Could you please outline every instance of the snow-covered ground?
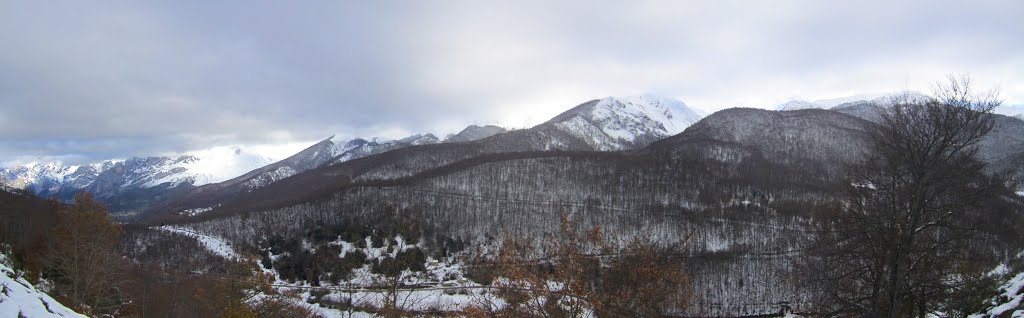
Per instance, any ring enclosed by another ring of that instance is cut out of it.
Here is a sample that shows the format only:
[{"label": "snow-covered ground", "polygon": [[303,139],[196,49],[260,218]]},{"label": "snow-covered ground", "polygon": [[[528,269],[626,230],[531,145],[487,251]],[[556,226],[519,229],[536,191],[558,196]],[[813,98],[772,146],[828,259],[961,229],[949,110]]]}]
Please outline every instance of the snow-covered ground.
[{"label": "snow-covered ground", "polygon": [[229,243],[219,238],[212,236],[199,233],[188,229],[170,226],[162,226],[159,229],[188,236],[194,238],[202,244],[207,249],[215,254],[228,259],[239,260],[243,258],[232,249]]},{"label": "snow-covered ground", "polygon": [[[401,276],[401,286],[417,286],[416,288],[402,287],[397,292],[400,306],[406,310],[422,311],[433,310],[452,311],[462,309],[469,305],[480,302],[500,303],[478,284],[472,282],[464,277],[461,263],[453,257],[446,260],[427,259],[425,272],[415,272],[405,271]],[[306,301],[311,299],[314,291],[326,293],[318,299],[330,302],[345,303],[349,298],[355,306],[380,308],[384,302],[385,292],[379,287],[388,279],[380,274],[372,273],[368,264],[361,268],[355,269],[349,279],[336,284],[321,282],[321,286],[314,286],[305,281],[289,282],[281,279],[276,270],[260,267],[264,273],[271,274],[274,278],[273,288],[282,293],[297,293],[296,304],[303,305],[326,317],[349,317],[349,312],[314,305],[310,306]],[[164,226],[159,229],[184,235],[195,239],[211,252],[222,257],[237,260],[245,260],[242,256],[233,250],[230,245],[222,239],[188,229],[170,226]],[[371,238],[366,238],[368,247],[360,248],[351,243],[339,240],[329,244],[342,246],[341,258],[347,253],[360,250],[370,259],[381,259],[387,257],[393,257],[399,252],[420,246],[405,243],[407,242],[399,236],[392,238],[398,245],[389,249],[390,241],[384,247],[372,247]],[[368,317],[373,316],[363,312],[353,312],[351,317]],[[271,259],[275,259],[281,255],[270,255]]]},{"label": "snow-covered ground", "polygon": [[41,292],[10,267],[10,263],[5,254],[0,254],[0,291],[0,316],[7,317],[24,317],[28,318],[43,317],[87,317],[77,313],[61,304],[45,293]]},{"label": "snow-covered ground", "polygon": [[[444,260],[427,259],[425,263],[426,270],[421,272],[404,271],[399,278],[400,286],[395,292],[399,307],[405,310],[416,311],[438,310],[443,311],[456,311],[461,310],[472,304],[485,301],[489,303],[498,302],[482,286],[463,277],[462,263],[452,257]],[[312,300],[313,291],[326,293],[318,298],[325,303],[349,303],[361,307],[382,308],[388,294],[383,287],[392,281],[382,274],[373,273],[368,264],[360,268],[354,269],[348,279],[335,284],[321,280],[319,287],[304,281],[290,282],[282,280],[276,270],[263,268],[263,271],[275,277],[275,287],[280,293],[298,293],[298,298],[304,301]],[[387,240],[384,246],[374,248],[371,237],[365,238],[365,248],[358,247],[354,244],[339,239],[327,244],[341,246],[341,254],[337,257],[343,257],[349,253],[360,251],[370,260],[379,260],[389,257],[395,257],[399,252],[415,248],[423,248],[419,245],[409,244],[400,235]],[[348,312],[318,306],[317,311],[328,317],[347,317]],[[282,255],[268,255],[272,259],[277,259]],[[393,241],[397,246],[391,246]]]},{"label": "snow-covered ground", "polygon": [[991,307],[982,314],[972,315],[971,318],[999,317],[1024,318],[1024,273],[1019,273],[999,288],[1000,295],[990,303]]},{"label": "snow-covered ground", "polygon": [[[411,311],[461,311],[470,306],[497,309],[504,305],[500,299],[495,297],[487,286],[480,285],[465,278],[463,264],[455,257],[441,260],[427,259],[425,272],[402,272],[400,287],[396,291],[399,307]],[[352,271],[348,279],[335,284],[323,280],[318,287],[304,281],[289,282],[282,279],[276,270],[260,267],[262,271],[275,277],[274,287],[280,293],[292,295],[291,300],[325,317],[372,317],[368,312],[350,312],[323,307],[332,303],[349,303],[358,308],[381,308],[389,292],[380,287],[388,282],[388,277],[372,272],[369,264]],[[998,289],[999,296],[992,300],[984,312],[970,317],[974,318],[999,317],[1024,318],[1024,273],[1018,273]],[[340,239],[327,244],[341,246],[340,258],[357,250],[365,254],[369,260],[393,257],[400,251],[422,247],[408,243],[397,235],[380,247],[372,247],[371,237],[367,237],[363,248]],[[212,252],[225,258],[243,260],[224,240],[187,229],[165,226],[160,229],[185,235],[196,239]],[[1005,275],[1011,270],[1004,265],[993,270],[991,275]],[[270,259],[277,259],[283,255],[271,255]]]}]

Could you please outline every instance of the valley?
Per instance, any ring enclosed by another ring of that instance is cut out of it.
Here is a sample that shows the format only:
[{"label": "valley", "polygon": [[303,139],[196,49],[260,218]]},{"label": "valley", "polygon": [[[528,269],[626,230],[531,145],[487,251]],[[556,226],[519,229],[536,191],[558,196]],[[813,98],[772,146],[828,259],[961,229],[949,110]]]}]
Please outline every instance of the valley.
[{"label": "valley", "polygon": [[[516,130],[474,125],[442,141],[427,133],[398,140],[329,138],[288,157],[234,177],[208,178],[189,165],[196,157],[132,159],[69,167],[36,164],[4,170],[15,188],[62,200],[70,193],[94,190],[115,216],[124,209],[138,211],[120,219],[129,228],[123,241],[133,262],[213,277],[231,272],[233,266],[250,266],[269,278],[269,287],[277,296],[325,316],[377,313],[384,308],[398,308],[408,313],[464,313],[482,308],[498,311],[507,301],[479,266],[508,239],[564,240],[566,218],[581,229],[599,228],[604,243],[628,251],[632,241],[672,248],[682,259],[689,284],[687,308],[668,309],[675,316],[745,316],[777,312],[783,303],[789,310],[806,313],[816,310],[816,297],[804,272],[823,223],[833,219],[844,191],[845,167],[865,157],[870,135],[878,123],[882,100],[845,102],[830,109],[807,107],[795,110],[727,109],[702,117],[679,101],[647,95],[622,98],[606,98],[583,103],[535,127]],[[991,170],[1019,179],[1023,167],[1015,158],[1024,153],[1024,121],[996,114],[995,129],[980,142],[979,154]],[[984,224],[988,244],[1013,265],[1021,228]],[[1024,219],[1018,208],[995,217],[1017,225]],[[1010,191],[1004,195],[1010,205],[1020,205],[1024,200]],[[123,185],[106,181],[116,174]]]}]

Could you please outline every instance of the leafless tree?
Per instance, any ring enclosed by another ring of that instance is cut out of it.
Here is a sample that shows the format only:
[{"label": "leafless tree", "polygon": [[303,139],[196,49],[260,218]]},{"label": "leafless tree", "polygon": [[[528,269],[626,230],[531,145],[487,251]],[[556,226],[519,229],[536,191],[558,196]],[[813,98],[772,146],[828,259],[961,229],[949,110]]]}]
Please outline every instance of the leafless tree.
[{"label": "leafless tree", "polygon": [[970,275],[963,271],[972,260],[969,242],[977,232],[967,220],[970,215],[979,213],[985,203],[998,195],[1005,184],[983,172],[984,164],[978,159],[977,143],[993,129],[994,121],[990,113],[1000,103],[995,92],[979,94],[972,89],[968,76],[950,76],[948,81],[937,85],[933,97],[922,99],[905,95],[880,108],[882,121],[870,135],[870,144],[864,159],[848,168],[849,184],[843,212],[837,219],[827,223],[816,251],[820,300],[827,313],[840,316],[885,317],[921,317],[939,310],[960,292],[970,287]]}]

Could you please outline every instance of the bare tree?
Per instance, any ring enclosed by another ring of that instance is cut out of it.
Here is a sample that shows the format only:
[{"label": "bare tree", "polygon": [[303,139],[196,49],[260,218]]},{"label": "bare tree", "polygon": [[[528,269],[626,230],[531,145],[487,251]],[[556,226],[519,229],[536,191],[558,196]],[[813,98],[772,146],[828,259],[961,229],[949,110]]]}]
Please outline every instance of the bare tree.
[{"label": "bare tree", "polygon": [[972,90],[970,78],[965,76],[950,76],[947,82],[937,85],[933,97],[922,100],[905,95],[880,109],[882,122],[870,135],[870,146],[864,159],[848,168],[849,183],[844,211],[839,218],[827,224],[816,253],[820,275],[819,295],[829,314],[843,316],[886,317],[921,317],[939,310],[961,290],[971,285],[964,281],[970,278],[959,270],[972,260],[968,243],[977,233],[967,220],[1000,192],[1005,184],[983,172],[984,165],[978,158],[977,142],[993,129],[994,122],[990,113],[999,103],[995,93],[978,94]]}]

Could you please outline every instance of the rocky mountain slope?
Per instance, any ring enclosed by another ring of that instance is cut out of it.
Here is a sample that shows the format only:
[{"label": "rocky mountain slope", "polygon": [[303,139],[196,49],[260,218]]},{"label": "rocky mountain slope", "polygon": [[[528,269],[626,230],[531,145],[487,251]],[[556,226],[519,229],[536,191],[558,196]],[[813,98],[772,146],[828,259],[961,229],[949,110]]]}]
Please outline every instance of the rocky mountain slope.
[{"label": "rocky mountain slope", "polygon": [[[409,147],[336,165],[313,169],[232,199],[195,218],[183,220],[183,226],[228,239],[234,245],[250,244],[268,236],[301,237],[313,229],[359,220],[375,220],[384,215],[398,215],[416,222],[424,232],[468,242],[486,242],[503,233],[539,238],[558,230],[558,216],[568,213],[585,226],[600,225],[603,234],[619,238],[637,237],[669,243],[686,237],[685,249],[693,256],[688,263],[696,299],[694,307],[705,311],[686,314],[708,316],[738,316],[772,311],[778,302],[789,302],[798,309],[810,298],[795,285],[800,279],[798,254],[814,235],[813,222],[834,212],[834,200],[844,186],[841,167],[860,156],[871,122],[835,111],[815,109],[781,112],[754,109],[729,109],[710,115],[676,135],[637,150],[616,152],[595,151],[583,140],[551,152],[551,138],[576,138],[556,126],[547,125],[501,134],[475,142]],[[490,151],[494,145],[516,146],[518,151]],[[1019,237],[1019,231],[1006,236]]]},{"label": "rocky mountain slope", "polygon": [[26,189],[43,197],[60,196],[68,192],[84,188],[93,183],[101,172],[120,162],[118,161],[105,161],[99,163],[84,165],[64,165],[58,162],[44,163],[32,163],[0,170],[0,176],[8,186],[20,189]]},{"label": "rocky mountain slope", "polygon": [[638,149],[663,138],[677,134],[702,118],[699,113],[691,109],[682,102],[673,99],[651,95],[623,97],[610,97],[587,102],[557,116],[544,124],[551,125],[585,142],[595,150],[603,151],[616,150]]},{"label": "rocky mountain slope", "polygon": [[446,138],[444,142],[463,142],[477,140],[489,137],[501,133],[508,132],[505,128],[493,125],[487,125],[481,126],[475,125],[471,125],[459,132]]},{"label": "rocky mountain slope", "polygon": [[[992,131],[982,139],[979,145],[979,155],[988,165],[987,169],[993,173],[1005,174],[1018,183],[1018,189],[1024,190],[1024,138],[1024,121],[1018,118],[997,114],[993,114],[995,125]],[[886,100],[879,99],[877,100],[852,102],[836,106],[833,110],[861,118],[875,123],[881,120],[881,112],[885,112]]]},{"label": "rocky mountain slope", "polygon": [[[559,214],[570,213],[586,225],[601,224],[603,233],[616,237],[639,237],[668,242],[688,236],[686,250],[705,257],[690,264],[696,294],[704,295],[699,308],[718,308],[706,315],[764,312],[767,307],[745,306],[740,304],[799,300],[803,296],[789,284],[795,281],[791,261],[781,252],[799,249],[805,241],[808,218],[839,190],[838,170],[818,168],[828,159],[833,166],[856,157],[865,127],[872,124],[856,117],[825,110],[778,112],[755,109],[733,109],[712,114],[678,134],[639,150],[619,152],[594,152],[585,141],[577,144],[582,150],[544,151],[492,152],[450,161],[415,161],[432,165],[409,171],[405,165],[372,165],[374,161],[414,157],[419,151],[435,154],[441,145],[406,148],[337,165],[317,168],[229,201],[196,219],[188,226],[232,240],[233,244],[256,241],[265,235],[299,236],[310,228],[354,218],[369,219],[396,212],[418,220],[431,232],[471,241],[482,241],[504,232],[540,237],[557,229]],[[563,132],[546,124],[523,131],[515,131],[491,137],[499,139],[518,134],[538,135],[545,128]],[[740,280],[747,286],[765,286],[740,288]],[[487,147],[484,139],[476,147]]]},{"label": "rocky mountain slope", "polygon": [[325,165],[335,164],[409,146],[435,144],[439,142],[438,138],[431,134],[419,134],[396,140],[391,140],[379,138],[365,139],[360,138],[346,139],[331,137],[313,145],[289,157],[279,161],[247,172],[237,177],[221,182],[209,184],[187,190],[178,201],[187,202],[191,205],[196,207],[183,212],[189,214],[194,214],[204,211],[204,207],[214,206],[225,197],[244,192],[250,192],[299,173]]},{"label": "rocky mountain slope", "polygon": [[[405,147],[396,147],[372,156],[340,156],[336,159],[309,173],[295,173],[295,180],[279,185],[279,189],[307,189],[305,195],[312,195],[335,184],[358,180],[391,179],[406,177],[433,168],[482,155],[539,151],[582,151],[638,149],[660,139],[683,130],[695,121],[698,115],[680,102],[648,95],[622,98],[608,98],[586,102],[567,111],[546,122],[532,128],[494,134],[479,134],[481,129],[470,127],[463,131],[457,142],[412,144]],[[238,188],[211,186],[193,191],[179,200],[167,204],[150,213],[164,218],[169,214],[209,209],[241,197],[259,196],[253,187],[240,192]],[[490,137],[470,141],[470,135]],[[257,201],[263,201],[270,198],[261,198]]]},{"label": "rocky mountain slope", "polygon": [[151,202],[160,200],[196,186],[223,181],[255,168],[267,165],[275,160],[273,155],[241,147],[219,147],[180,156],[146,157],[136,157],[123,160],[110,160],[92,164],[67,166],[57,161],[45,164],[35,163],[0,170],[0,174],[12,187],[29,190],[43,197],[52,197],[66,201],[71,199],[76,192],[90,191],[100,200],[110,205],[111,211],[126,211],[144,208]]}]

